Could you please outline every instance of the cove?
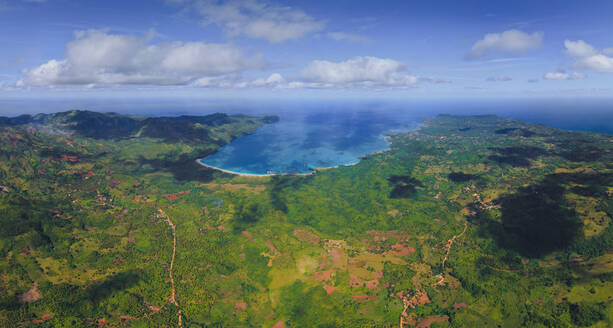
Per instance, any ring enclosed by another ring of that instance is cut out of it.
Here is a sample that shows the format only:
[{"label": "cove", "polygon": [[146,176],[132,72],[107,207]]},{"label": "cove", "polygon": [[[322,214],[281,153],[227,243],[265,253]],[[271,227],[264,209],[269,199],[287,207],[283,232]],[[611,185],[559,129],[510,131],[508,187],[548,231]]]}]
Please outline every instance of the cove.
[{"label": "cove", "polygon": [[390,144],[385,140],[386,135],[417,129],[420,121],[412,116],[400,115],[396,111],[372,110],[328,110],[287,112],[281,113],[279,122],[264,126],[252,133],[237,139],[219,149],[216,153],[199,160],[201,164],[231,173],[253,175],[288,174],[309,174],[313,169],[355,164],[365,155],[388,149]]}]

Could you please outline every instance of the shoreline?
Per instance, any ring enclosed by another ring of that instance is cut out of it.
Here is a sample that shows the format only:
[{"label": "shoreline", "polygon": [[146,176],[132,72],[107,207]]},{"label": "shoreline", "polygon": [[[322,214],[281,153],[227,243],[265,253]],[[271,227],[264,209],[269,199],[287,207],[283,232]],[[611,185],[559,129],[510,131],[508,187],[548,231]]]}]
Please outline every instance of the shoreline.
[{"label": "shoreline", "polygon": [[[311,172],[307,173],[275,173],[265,174],[243,173],[223,169],[206,164],[201,162],[201,159],[197,159],[196,162],[204,167],[219,171],[225,173],[238,176],[251,177],[260,177],[283,176],[305,176],[312,175],[320,171],[337,168],[344,167],[355,166],[361,162],[362,157],[357,161],[353,163],[346,164],[342,164],[328,167],[314,168]],[[368,156],[384,152],[390,150],[380,151],[379,152],[367,155]]]},{"label": "shoreline", "polygon": [[302,176],[311,175],[315,173],[317,169],[314,169],[312,172],[308,173],[278,173],[262,174],[246,173],[242,173],[223,169],[206,164],[201,162],[201,159],[197,159],[196,162],[204,167],[219,171],[225,173],[233,175],[248,177],[267,177],[285,175],[295,175]]},{"label": "shoreline", "polygon": [[354,166],[358,164],[363,160],[371,156],[375,156],[389,151],[391,150],[391,137],[396,134],[411,132],[419,130],[423,127],[423,122],[418,124],[416,128],[405,132],[400,132],[392,134],[382,135],[383,139],[388,143],[390,147],[376,152],[367,154],[363,156],[359,157],[357,161],[352,163],[335,165],[335,166],[315,168],[309,173],[272,173],[268,174],[242,173],[223,169],[203,163],[201,160],[205,158],[197,159],[196,160],[197,163],[207,168],[219,171],[224,173],[238,176],[249,177],[261,177],[284,176],[306,176],[315,174],[319,171],[327,170],[336,168]]}]

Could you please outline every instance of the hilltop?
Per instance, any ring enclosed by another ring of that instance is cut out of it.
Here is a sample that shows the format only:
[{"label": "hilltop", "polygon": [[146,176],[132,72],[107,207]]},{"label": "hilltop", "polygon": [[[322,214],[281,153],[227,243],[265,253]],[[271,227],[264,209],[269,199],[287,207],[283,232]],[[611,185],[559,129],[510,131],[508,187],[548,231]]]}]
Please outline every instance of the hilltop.
[{"label": "hilltop", "polygon": [[80,110],[73,110],[64,112],[50,114],[24,115],[12,118],[6,117],[0,117],[0,125],[15,126],[27,126],[54,129],[81,136],[97,139],[112,139],[142,137],[159,138],[167,141],[206,142],[217,141],[209,136],[210,129],[229,124],[241,119],[253,123],[273,123],[279,120],[277,116],[269,115],[258,118],[252,118],[242,115],[235,116],[219,113],[203,116],[150,117],[135,116],[112,113],[103,113]]}]

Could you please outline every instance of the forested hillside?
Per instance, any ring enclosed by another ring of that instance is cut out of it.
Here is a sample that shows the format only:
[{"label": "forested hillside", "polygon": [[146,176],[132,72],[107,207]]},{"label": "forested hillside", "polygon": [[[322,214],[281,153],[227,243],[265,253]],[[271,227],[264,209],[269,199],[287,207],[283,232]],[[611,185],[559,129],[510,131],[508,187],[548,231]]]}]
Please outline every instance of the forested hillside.
[{"label": "forested hillside", "polygon": [[238,137],[277,119],[271,116],[257,118],[219,114],[202,117],[151,118],[73,111],[64,113],[0,119],[0,326],[61,327],[478,327],[610,327],[613,323],[613,143],[612,135],[563,131],[492,116],[440,116],[425,120],[420,130],[391,136],[391,150],[365,157],[358,165],[318,170],[310,175],[284,175],[261,177],[235,176],[208,169],[195,162]]}]

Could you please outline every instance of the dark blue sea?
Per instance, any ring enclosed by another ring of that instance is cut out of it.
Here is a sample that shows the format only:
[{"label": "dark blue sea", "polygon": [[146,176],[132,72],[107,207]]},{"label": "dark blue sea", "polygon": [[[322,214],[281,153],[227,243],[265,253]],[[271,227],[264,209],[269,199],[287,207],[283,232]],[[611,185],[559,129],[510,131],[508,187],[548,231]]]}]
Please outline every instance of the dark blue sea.
[{"label": "dark blue sea", "polygon": [[314,168],[329,167],[356,163],[362,156],[389,148],[385,135],[417,129],[423,118],[444,114],[493,114],[562,129],[587,131],[613,134],[613,101],[608,99],[522,100],[466,100],[340,101],[315,101],[311,100],[289,101],[221,101],[164,99],[148,100],[89,100],[85,99],[75,100],[56,99],[52,100],[13,99],[0,101],[0,116],[13,116],[25,113],[54,112],[72,109],[82,109],[154,116],[203,115],[218,112],[233,114],[277,114],[281,118],[279,122],[262,127],[251,134],[237,139],[214,154],[201,160],[205,164],[233,172],[251,174],[284,173],[308,173]]}]

